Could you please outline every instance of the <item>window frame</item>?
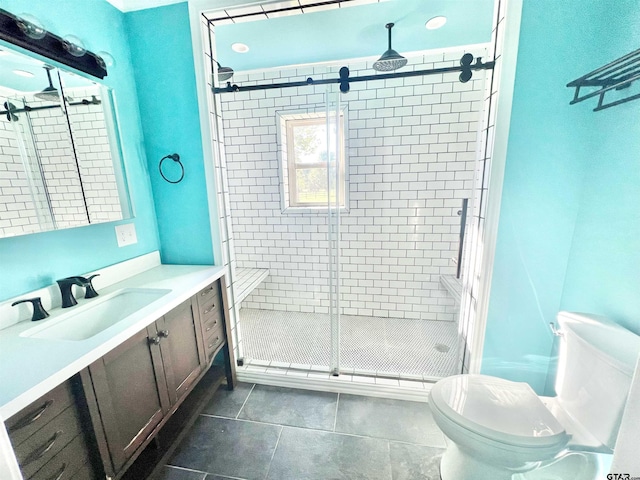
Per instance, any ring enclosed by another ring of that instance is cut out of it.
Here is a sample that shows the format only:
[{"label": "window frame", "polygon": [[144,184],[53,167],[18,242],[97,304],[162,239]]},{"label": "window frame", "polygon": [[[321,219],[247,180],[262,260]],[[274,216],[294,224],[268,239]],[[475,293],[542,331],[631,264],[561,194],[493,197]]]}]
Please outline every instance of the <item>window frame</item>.
[{"label": "window frame", "polygon": [[[292,132],[296,125],[320,125],[326,122],[326,111],[324,107],[316,109],[277,112],[277,136],[280,177],[281,209],[282,213],[326,213],[328,208],[326,199],[321,202],[308,202],[300,201],[296,172],[300,169],[318,168],[323,169],[328,168],[328,162],[306,163],[296,163],[292,153],[294,149]],[[340,119],[339,138],[342,146],[340,150],[341,156],[339,176],[340,184],[340,211],[348,212],[349,195],[348,140],[348,120],[346,104],[340,108]]]}]

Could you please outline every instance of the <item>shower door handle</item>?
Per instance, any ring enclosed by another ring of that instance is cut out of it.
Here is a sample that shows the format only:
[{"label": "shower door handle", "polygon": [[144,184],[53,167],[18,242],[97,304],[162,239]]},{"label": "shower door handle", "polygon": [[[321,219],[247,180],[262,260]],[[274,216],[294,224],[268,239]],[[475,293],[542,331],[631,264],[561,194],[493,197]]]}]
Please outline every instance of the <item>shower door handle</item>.
[{"label": "shower door handle", "polygon": [[456,278],[460,279],[461,272],[462,260],[466,223],[468,204],[468,198],[462,199],[462,208],[457,212],[460,217],[460,224],[459,243],[457,263],[457,267]]}]

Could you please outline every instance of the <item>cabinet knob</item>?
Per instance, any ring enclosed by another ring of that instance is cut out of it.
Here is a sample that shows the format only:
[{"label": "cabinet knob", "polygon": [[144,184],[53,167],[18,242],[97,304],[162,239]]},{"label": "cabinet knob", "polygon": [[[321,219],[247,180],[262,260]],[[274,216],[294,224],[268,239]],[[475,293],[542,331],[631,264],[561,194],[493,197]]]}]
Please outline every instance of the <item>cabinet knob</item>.
[{"label": "cabinet knob", "polygon": [[169,336],[169,331],[167,330],[161,330],[158,332],[158,336],[161,337],[165,338]]},{"label": "cabinet knob", "polygon": [[150,344],[157,345],[159,345],[161,340],[159,337],[150,337],[148,340]]}]

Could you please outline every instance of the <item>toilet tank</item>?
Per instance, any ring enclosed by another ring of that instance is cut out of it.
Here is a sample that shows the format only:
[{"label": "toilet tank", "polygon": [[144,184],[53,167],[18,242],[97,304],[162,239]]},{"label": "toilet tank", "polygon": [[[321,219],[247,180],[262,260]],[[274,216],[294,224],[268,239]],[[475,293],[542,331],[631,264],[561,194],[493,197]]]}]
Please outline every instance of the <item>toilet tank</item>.
[{"label": "toilet tank", "polygon": [[558,317],[561,332],[558,371],[555,385],[558,402],[566,412],[604,445],[613,449],[619,428],[636,363],[640,352],[640,337],[621,326],[602,316],[581,313],[559,312]]}]

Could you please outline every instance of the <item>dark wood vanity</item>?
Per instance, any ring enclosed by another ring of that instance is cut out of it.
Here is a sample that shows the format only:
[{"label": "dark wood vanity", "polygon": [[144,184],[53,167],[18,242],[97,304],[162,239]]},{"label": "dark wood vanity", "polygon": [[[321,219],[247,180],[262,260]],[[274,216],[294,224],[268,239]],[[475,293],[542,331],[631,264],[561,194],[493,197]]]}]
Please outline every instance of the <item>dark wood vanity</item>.
[{"label": "dark wood vanity", "polygon": [[[13,446],[25,480],[106,479],[146,479],[164,464],[199,413],[225,379],[229,389],[234,387],[233,354],[228,342],[230,331],[225,315],[227,304],[223,279],[214,282],[104,355],[77,374],[10,418],[6,423]],[[222,365],[211,364],[220,351],[223,358]]]}]

